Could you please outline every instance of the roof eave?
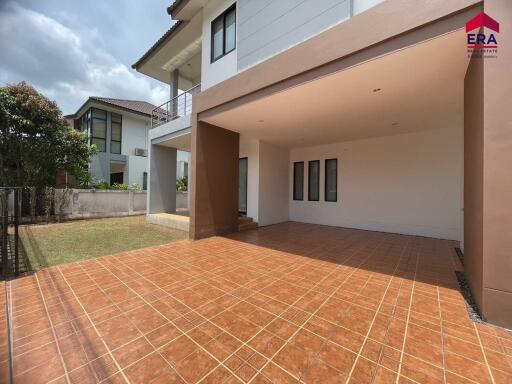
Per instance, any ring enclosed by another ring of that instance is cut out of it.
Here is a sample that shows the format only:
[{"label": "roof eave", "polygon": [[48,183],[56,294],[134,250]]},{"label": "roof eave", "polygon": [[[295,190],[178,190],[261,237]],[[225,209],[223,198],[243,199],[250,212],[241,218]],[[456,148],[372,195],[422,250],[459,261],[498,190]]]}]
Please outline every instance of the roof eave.
[{"label": "roof eave", "polygon": [[164,46],[169,40],[173,38],[175,34],[179,32],[189,21],[182,21],[180,20],[175,23],[161,38],[157,40],[149,50],[135,63],[131,67],[136,70],[137,70],[148,60]]}]

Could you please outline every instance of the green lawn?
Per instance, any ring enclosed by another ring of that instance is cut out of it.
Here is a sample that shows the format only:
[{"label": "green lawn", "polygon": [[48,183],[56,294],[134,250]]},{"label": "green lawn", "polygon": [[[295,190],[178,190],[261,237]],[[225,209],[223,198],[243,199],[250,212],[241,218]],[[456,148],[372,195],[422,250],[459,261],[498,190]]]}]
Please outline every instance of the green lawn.
[{"label": "green lawn", "polygon": [[187,239],[189,235],[185,232],[146,223],[145,215],[130,217],[84,220],[44,225],[29,225],[20,227],[20,239],[29,261],[31,269],[39,269],[43,267],[76,261],[136,249]]}]

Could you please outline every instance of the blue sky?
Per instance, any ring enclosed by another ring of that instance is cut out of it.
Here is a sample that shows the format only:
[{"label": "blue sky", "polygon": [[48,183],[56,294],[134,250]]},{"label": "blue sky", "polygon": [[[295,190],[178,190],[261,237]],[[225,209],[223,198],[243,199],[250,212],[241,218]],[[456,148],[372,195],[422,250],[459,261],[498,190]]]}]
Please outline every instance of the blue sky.
[{"label": "blue sky", "polygon": [[25,80],[51,99],[57,101],[64,114],[73,113],[90,96],[100,96],[144,100],[157,104],[162,103],[168,99],[168,86],[134,71],[131,66],[173,23],[165,11],[171,0],[84,0],[80,1],[64,0],[0,0],[0,84],[13,83]]}]

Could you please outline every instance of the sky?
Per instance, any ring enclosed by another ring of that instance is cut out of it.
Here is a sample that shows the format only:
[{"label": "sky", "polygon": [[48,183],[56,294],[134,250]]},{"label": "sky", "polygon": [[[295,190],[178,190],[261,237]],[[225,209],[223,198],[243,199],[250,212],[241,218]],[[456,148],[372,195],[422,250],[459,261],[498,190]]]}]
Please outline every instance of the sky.
[{"label": "sky", "polygon": [[147,101],[159,105],[169,98],[169,89],[167,85],[136,72],[130,67],[170,28],[172,21],[165,10],[172,0],[0,0],[0,86],[25,80],[50,99],[56,101],[64,114],[74,113],[89,96],[112,97]]}]

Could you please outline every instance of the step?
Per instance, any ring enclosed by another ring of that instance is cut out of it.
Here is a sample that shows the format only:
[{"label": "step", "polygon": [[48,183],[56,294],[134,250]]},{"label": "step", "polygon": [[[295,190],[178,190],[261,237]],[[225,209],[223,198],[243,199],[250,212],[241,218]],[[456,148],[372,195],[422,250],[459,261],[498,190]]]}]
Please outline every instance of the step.
[{"label": "step", "polygon": [[241,224],[249,223],[253,222],[253,219],[251,217],[245,216],[239,216],[238,219],[238,223]]},{"label": "step", "polygon": [[258,228],[258,223],[253,221],[250,222],[242,223],[241,222],[238,226],[238,230],[241,231],[249,230]]}]

